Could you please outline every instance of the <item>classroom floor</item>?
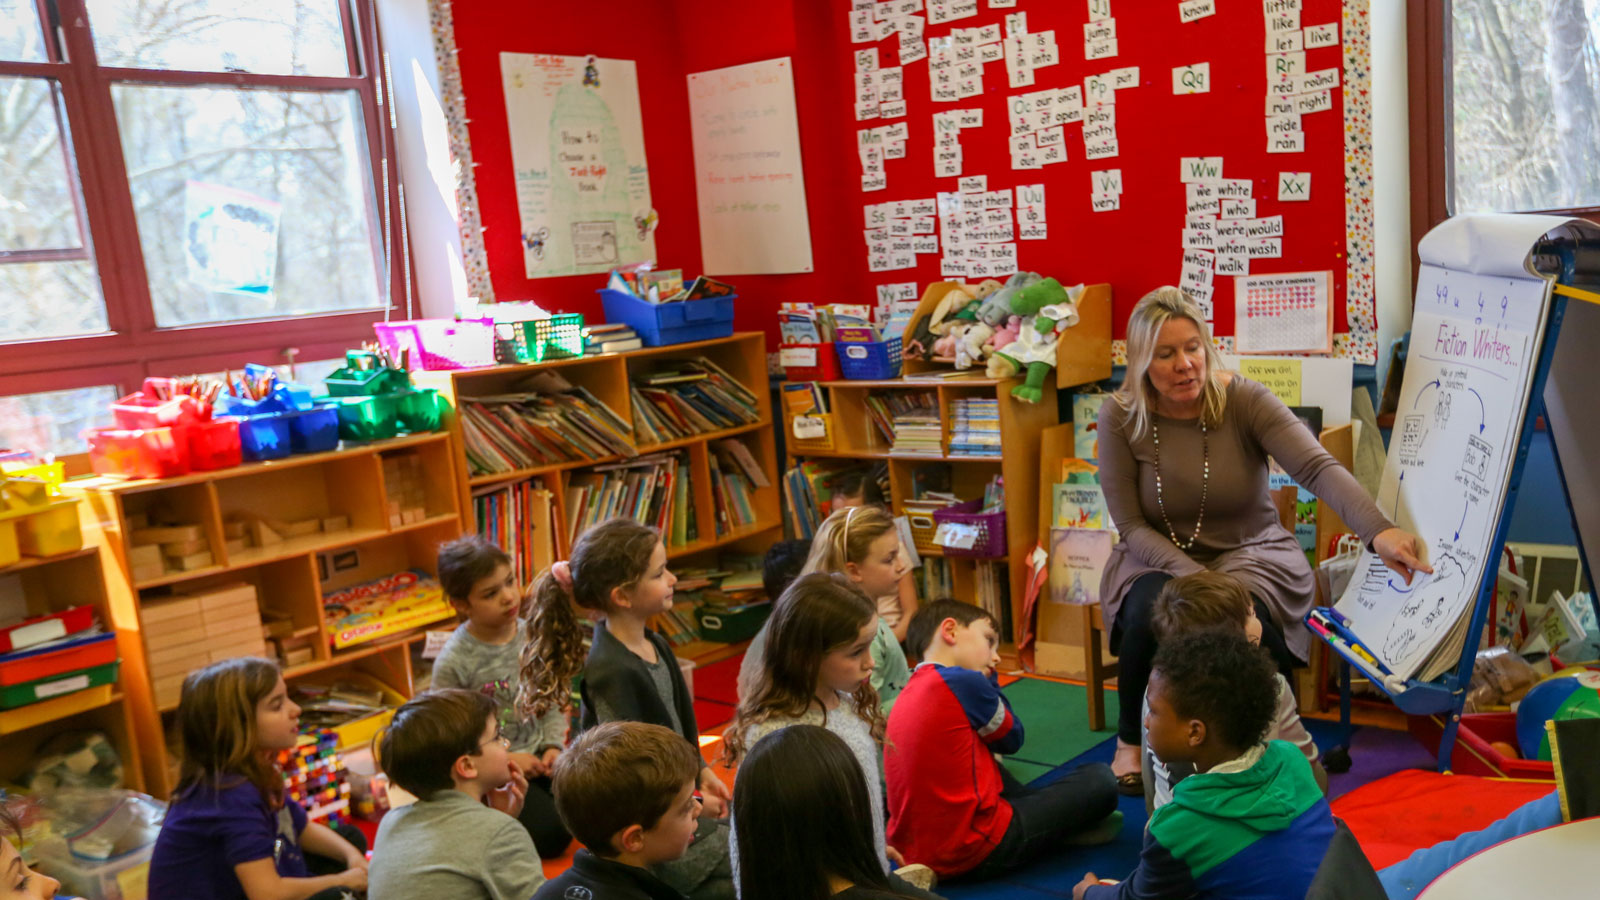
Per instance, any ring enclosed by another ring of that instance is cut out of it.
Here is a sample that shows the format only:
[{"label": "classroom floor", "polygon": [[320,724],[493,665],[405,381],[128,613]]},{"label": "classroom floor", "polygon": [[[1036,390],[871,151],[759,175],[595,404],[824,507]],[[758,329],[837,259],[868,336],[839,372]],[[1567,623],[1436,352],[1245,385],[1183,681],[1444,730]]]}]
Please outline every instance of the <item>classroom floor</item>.
[{"label": "classroom floor", "polygon": [[[1352,732],[1352,769],[1330,777],[1330,797],[1336,814],[1347,820],[1379,868],[1399,860],[1411,851],[1488,824],[1550,787],[1478,778],[1466,786],[1468,776],[1432,777],[1435,759],[1406,732],[1361,725]],[[1021,782],[1047,784],[1086,763],[1110,763],[1115,748],[1114,731],[1089,731],[1085,692],[1080,684],[1018,673],[1001,676],[1001,685],[1027,732],[1023,750],[1003,763]],[[936,891],[950,900],[985,900],[1071,897],[1072,888],[1088,870],[1109,878],[1124,878],[1137,864],[1146,815],[1142,798],[1124,797],[1118,802],[1125,819],[1120,839],[1096,848],[1067,847],[1001,879],[972,884],[942,883]],[[731,786],[735,772],[715,763],[721,749],[720,733],[733,714],[740,654],[694,671],[693,689],[702,753],[720,777]],[[1306,719],[1306,726],[1323,750],[1342,742],[1343,734],[1337,723]],[[552,878],[570,866],[574,846],[565,857],[544,862],[545,875]],[[1114,716],[1115,696],[1106,698]],[[371,837],[374,827],[359,822]]]}]

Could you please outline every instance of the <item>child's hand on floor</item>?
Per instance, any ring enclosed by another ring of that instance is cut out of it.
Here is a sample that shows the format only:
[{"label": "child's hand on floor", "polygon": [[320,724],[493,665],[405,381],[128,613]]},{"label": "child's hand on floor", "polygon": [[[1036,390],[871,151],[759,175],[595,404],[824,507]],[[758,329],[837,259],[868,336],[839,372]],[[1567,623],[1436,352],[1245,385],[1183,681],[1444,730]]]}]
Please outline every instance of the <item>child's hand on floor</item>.
[{"label": "child's hand on floor", "polygon": [[714,818],[722,818],[726,816],[731,805],[732,797],[727,785],[708,767],[701,769],[700,786],[702,805],[702,816]]},{"label": "child's hand on floor", "polygon": [[893,868],[901,868],[907,865],[905,858],[897,849],[892,846],[886,846],[885,851],[891,863]]},{"label": "child's hand on floor", "polygon": [[1083,900],[1088,887],[1099,884],[1099,878],[1092,872],[1088,872],[1080,882],[1074,886],[1073,893],[1073,900]]},{"label": "child's hand on floor", "polygon": [[511,781],[490,793],[486,798],[488,805],[515,818],[521,813],[528,783],[519,766],[512,761],[509,765]]}]

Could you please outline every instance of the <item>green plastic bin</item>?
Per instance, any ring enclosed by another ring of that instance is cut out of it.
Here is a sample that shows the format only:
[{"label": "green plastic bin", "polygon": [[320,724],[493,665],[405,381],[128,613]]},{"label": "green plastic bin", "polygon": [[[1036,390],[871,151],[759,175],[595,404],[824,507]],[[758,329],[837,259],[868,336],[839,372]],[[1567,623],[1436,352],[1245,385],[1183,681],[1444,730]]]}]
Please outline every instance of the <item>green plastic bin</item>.
[{"label": "green plastic bin", "polygon": [[764,600],[759,602],[727,607],[710,602],[703,603],[696,607],[694,614],[698,632],[704,641],[731,643],[747,640],[754,637],[771,613],[772,603]]},{"label": "green plastic bin", "polygon": [[413,434],[437,431],[441,423],[441,413],[437,390],[431,388],[411,391],[399,395],[398,408],[399,428]]},{"label": "green plastic bin", "polygon": [[399,415],[401,393],[384,393],[367,396],[347,396],[338,398],[339,437],[348,441],[372,441],[393,438],[398,434],[400,426]]}]

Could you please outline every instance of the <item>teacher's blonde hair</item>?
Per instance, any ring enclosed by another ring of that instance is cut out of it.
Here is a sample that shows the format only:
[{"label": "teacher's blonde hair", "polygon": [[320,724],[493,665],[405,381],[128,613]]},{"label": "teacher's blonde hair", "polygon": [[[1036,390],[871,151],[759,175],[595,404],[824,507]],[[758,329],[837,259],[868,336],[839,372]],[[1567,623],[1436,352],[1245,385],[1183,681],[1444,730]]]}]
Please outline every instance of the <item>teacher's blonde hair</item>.
[{"label": "teacher's blonde hair", "polygon": [[1191,320],[1198,330],[1205,353],[1206,369],[1201,418],[1209,428],[1220,425],[1226,402],[1226,392],[1221,377],[1222,361],[1198,306],[1187,292],[1172,286],[1162,286],[1148,293],[1140,299],[1130,314],[1127,330],[1127,366],[1124,380],[1113,396],[1122,409],[1129,414],[1130,441],[1140,441],[1149,431],[1158,393],[1147,377],[1160,330],[1169,319],[1180,318]]}]

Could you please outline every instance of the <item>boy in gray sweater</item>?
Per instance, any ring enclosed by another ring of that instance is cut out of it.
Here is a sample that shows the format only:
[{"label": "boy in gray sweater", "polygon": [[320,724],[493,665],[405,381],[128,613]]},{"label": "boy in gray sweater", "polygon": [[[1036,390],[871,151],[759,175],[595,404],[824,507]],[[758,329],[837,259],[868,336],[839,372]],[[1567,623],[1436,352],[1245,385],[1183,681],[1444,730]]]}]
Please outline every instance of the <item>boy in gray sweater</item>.
[{"label": "boy in gray sweater", "polygon": [[393,782],[419,798],[417,803],[388,812],[380,823],[369,873],[369,896],[393,900],[432,900],[443,897],[477,900],[527,900],[545,881],[531,838],[517,819],[528,784],[510,757],[507,741],[500,729],[494,702],[485,694],[448,688],[423,694],[400,707],[379,740],[379,761]]}]

